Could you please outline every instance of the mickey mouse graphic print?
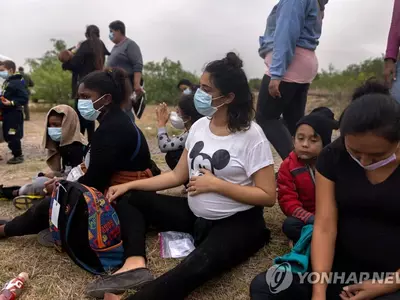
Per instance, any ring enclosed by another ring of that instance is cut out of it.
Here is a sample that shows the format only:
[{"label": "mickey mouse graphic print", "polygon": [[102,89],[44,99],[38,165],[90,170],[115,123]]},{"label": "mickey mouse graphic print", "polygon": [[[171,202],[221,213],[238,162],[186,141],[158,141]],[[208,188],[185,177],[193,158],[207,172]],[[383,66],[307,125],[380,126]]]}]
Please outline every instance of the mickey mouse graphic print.
[{"label": "mickey mouse graphic print", "polygon": [[[235,184],[250,186],[254,185],[252,175],[259,170],[270,165],[274,165],[270,144],[259,125],[253,122],[249,130],[241,132],[233,133],[227,136],[217,136],[212,133],[210,129],[210,120],[206,117],[199,120],[191,127],[186,143],[186,148],[188,152],[188,165],[190,178],[194,176],[198,176],[203,168],[212,172],[216,177]],[[188,196],[189,205],[191,209],[196,216],[211,220],[217,220],[231,216],[238,212],[248,210],[254,206],[241,203],[217,193],[205,193],[194,196]]]}]

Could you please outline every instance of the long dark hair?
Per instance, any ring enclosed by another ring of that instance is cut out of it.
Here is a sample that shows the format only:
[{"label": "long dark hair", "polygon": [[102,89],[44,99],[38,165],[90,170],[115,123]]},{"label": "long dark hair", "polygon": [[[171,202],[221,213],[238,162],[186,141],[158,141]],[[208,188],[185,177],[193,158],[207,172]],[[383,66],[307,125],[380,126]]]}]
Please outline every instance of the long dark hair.
[{"label": "long dark hair", "polygon": [[204,71],[210,73],[210,79],[218,90],[225,96],[232,93],[236,96],[228,106],[228,127],[231,132],[243,131],[250,128],[253,117],[253,95],[251,92],[245,72],[242,68],[243,66],[242,60],[233,52],[229,52],[224,59],[214,61],[208,64]]},{"label": "long dark hair", "polygon": [[88,26],[87,26],[85,35],[89,44],[89,46],[92,51],[94,55],[94,65],[97,71],[98,70],[102,70],[104,66],[105,59],[103,58],[105,57],[104,48],[102,41],[100,39],[100,32],[99,28],[95,25],[90,25]]},{"label": "long dark hair", "polygon": [[108,68],[101,71],[95,71],[85,76],[81,82],[84,84],[85,88],[95,91],[101,96],[109,93],[112,97],[112,104],[120,107],[126,103],[129,97],[132,92],[131,86],[129,82],[127,73],[123,70],[118,68]]},{"label": "long dark hair", "polygon": [[190,119],[191,124],[193,124],[199,119],[203,117],[196,109],[194,103],[194,92],[193,92],[189,95],[182,95],[180,99],[179,98],[178,106],[181,111],[185,117],[189,117]]}]

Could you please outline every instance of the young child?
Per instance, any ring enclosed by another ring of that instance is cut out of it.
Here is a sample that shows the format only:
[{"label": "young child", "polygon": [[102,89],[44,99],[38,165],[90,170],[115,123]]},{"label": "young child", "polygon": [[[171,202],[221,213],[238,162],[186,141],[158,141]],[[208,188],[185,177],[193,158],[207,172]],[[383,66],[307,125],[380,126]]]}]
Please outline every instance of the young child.
[{"label": "young child", "polygon": [[279,170],[277,182],[278,186],[278,198],[279,204],[283,212],[287,217],[283,224],[283,233],[290,239],[291,243],[296,243],[300,237],[303,226],[307,224],[313,224],[314,220],[315,204],[315,182],[314,169],[317,157],[325,146],[331,142],[332,130],[338,128],[338,123],[334,118],[333,112],[329,108],[321,107],[313,110],[309,115],[302,118],[297,124],[296,132],[294,138],[294,149],[290,154],[283,162]]},{"label": "young child", "polygon": [[30,183],[23,186],[4,187],[0,186],[0,199],[6,200],[10,200],[14,199],[14,205],[20,209],[26,209],[30,207],[33,200],[40,199],[45,195],[44,190],[44,183],[55,177],[59,177],[66,178],[71,170],[83,162],[84,152],[84,148],[87,143],[85,138],[80,132],[80,127],[78,115],[73,108],[67,105],[59,105],[52,108],[48,113],[46,118],[45,131],[43,141],[43,146],[47,151],[47,157],[46,162],[51,171],[46,173],[39,173],[37,178]]},{"label": "young child", "polygon": [[21,140],[23,137],[23,125],[24,121],[23,112],[23,106],[28,102],[29,96],[23,78],[21,74],[16,73],[16,66],[14,62],[8,60],[1,63],[0,66],[0,77],[5,80],[2,87],[2,92],[0,104],[0,110],[2,111],[3,125],[3,132],[4,138],[7,143],[9,148],[12,152],[13,158],[7,161],[7,164],[18,164],[23,163],[24,159],[22,153]]}]

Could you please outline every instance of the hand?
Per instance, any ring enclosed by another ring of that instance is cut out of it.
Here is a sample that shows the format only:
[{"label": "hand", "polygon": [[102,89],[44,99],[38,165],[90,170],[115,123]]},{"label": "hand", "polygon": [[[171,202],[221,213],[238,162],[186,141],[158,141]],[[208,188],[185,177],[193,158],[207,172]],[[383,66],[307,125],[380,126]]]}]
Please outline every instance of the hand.
[{"label": "hand", "polygon": [[2,95],[1,99],[1,103],[2,101],[3,105],[7,106],[11,106],[12,104],[12,102],[4,97]]},{"label": "hand", "polygon": [[388,88],[391,88],[393,80],[396,80],[396,63],[391,59],[387,59],[386,61],[385,59],[384,72],[384,79],[385,83]]},{"label": "hand", "polygon": [[[340,295],[341,299],[346,300],[372,300],[378,297],[390,294],[396,292],[399,288],[397,284],[391,283],[380,283],[370,280],[361,283],[348,286],[344,287],[343,291]],[[391,281],[394,282],[394,277]]]},{"label": "hand", "polygon": [[127,183],[123,184],[112,186],[108,189],[106,197],[107,200],[111,202],[123,195],[127,192],[129,191],[129,187]]},{"label": "hand", "polygon": [[279,85],[280,87],[281,80],[275,79],[271,79],[269,85],[269,91],[270,95],[274,98],[281,98],[281,94],[279,90]]},{"label": "hand", "polygon": [[139,85],[140,86],[135,86],[134,89],[134,91],[136,95],[136,99],[140,97],[144,92],[143,88]]},{"label": "hand", "polygon": [[157,119],[158,123],[158,127],[165,127],[169,119],[169,114],[168,109],[166,103],[162,102],[156,109]]},{"label": "hand", "polygon": [[45,187],[45,189],[44,190],[47,195],[51,195],[56,187],[56,185],[58,181],[57,177],[49,180],[44,183]]},{"label": "hand", "polygon": [[190,196],[195,196],[200,194],[205,193],[215,192],[218,178],[209,171],[205,169],[200,169],[201,175],[192,177],[189,182],[187,190]]}]

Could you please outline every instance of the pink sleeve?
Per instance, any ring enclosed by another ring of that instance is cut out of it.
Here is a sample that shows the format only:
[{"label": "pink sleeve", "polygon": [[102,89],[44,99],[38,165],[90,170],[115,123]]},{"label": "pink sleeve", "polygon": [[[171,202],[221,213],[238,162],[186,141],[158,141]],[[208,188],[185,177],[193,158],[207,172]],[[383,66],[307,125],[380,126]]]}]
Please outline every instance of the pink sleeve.
[{"label": "pink sleeve", "polygon": [[395,0],[394,5],[391,25],[389,33],[385,59],[386,58],[394,59],[396,61],[399,53],[400,41],[400,0]]}]

